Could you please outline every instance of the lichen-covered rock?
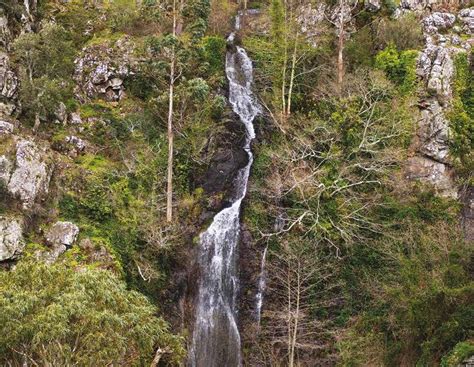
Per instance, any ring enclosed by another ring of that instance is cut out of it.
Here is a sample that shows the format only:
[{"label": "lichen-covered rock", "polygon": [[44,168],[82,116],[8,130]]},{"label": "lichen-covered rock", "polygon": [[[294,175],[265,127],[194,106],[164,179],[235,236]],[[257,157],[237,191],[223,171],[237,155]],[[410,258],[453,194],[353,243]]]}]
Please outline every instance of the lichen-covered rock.
[{"label": "lichen-covered rock", "polygon": [[15,259],[22,251],[25,245],[23,240],[22,233],[22,222],[20,219],[0,216],[0,261]]},{"label": "lichen-covered rock", "polygon": [[46,238],[49,243],[54,246],[59,246],[63,245],[69,247],[73,245],[76,240],[79,233],[79,229],[78,226],[71,222],[66,222],[58,221],[48,230],[46,234]]},{"label": "lichen-covered rock", "polygon": [[422,78],[425,83],[427,92],[436,95],[441,103],[446,103],[452,98],[452,91],[451,84],[454,72],[454,67],[451,55],[453,50],[441,45],[428,44],[421,54],[419,59],[417,71],[418,75]]},{"label": "lichen-covered rock", "polygon": [[43,260],[47,263],[52,263],[56,261],[60,255],[64,253],[67,249],[67,248],[72,246],[75,242],[79,233],[79,228],[74,224],[70,222],[64,222],[58,221],[47,231],[46,235],[46,239],[51,246],[48,251],[40,252],[37,253],[37,257]]},{"label": "lichen-covered rock", "polygon": [[69,119],[69,123],[75,125],[79,125],[83,123],[82,119],[79,113],[75,112],[74,112],[70,114]]},{"label": "lichen-covered rock", "polygon": [[326,10],[326,5],[322,3],[315,6],[310,3],[302,6],[298,9],[297,21],[300,27],[301,33],[305,35],[307,40],[315,47],[319,46],[318,45],[318,38],[321,34],[324,29],[326,20],[325,16]]},{"label": "lichen-covered rock", "polygon": [[8,50],[11,37],[11,33],[8,26],[8,19],[4,13],[0,10],[0,48],[2,48]]},{"label": "lichen-covered rock", "polygon": [[459,17],[460,21],[464,24],[463,28],[465,32],[470,34],[474,34],[474,7],[470,7],[472,8],[462,9],[459,13]]},{"label": "lichen-covered rock", "polygon": [[431,8],[435,5],[436,5],[439,0],[401,0],[400,3],[400,8],[401,8],[413,11],[419,10],[423,10],[427,8]]},{"label": "lichen-covered rock", "polygon": [[0,116],[8,116],[12,114],[15,109],[15,102],[17,95],[18,84],[18,80],[14,72],[10,68],[8,55],[5,53],[0,51]]},{"label": "lichen-covered rock", "polygon": [[125,88],[124,89],[123,80],[132,74],[137,62],[136,58],[134,54],[135,46],[127,36],[115,42],[111,47],[107,44],[94,45],[84,48],[82,52],[82,56],[75,61],[75,79],[77,84],[76,95],[81,100],[88,98],[102,98],[108,101],[118,101],[123,97]]},{"label": "lichen-covered rock", "polygon": [[379,0],[365,0],[365,7],[368,11],[375,12],[381,9],[381,1]]},{"label": "lichen-covered rock", "polygon": [[55,113],[55,117],[56,117],[55,123],[60,124],[65,124],[67,120],[67,112],[66,105],[62,102],[60,102],[58,107]]},{"label": "lichen-covered rock", "polygon": [[0,155],[0,189],[4,190],[7,186],[11,175],[12,167],[13,169],[13,164],[6,156],[2,155],[1,157]]},{"label": "lichen-covered rock", "polygon": [[442,163],[449,163],[449,122],[445,117],[442,109],[437,100],[432,98],[425,102],[421,111],[421,118],[419,122],[419,127],[417,132],[419,139],[419,144],[418,151],[422,153],[422,154]]},{"label": "lichen-covered rock", "polygon": [[430,183],[435,189],[440,196],[453,198],[455,199],[459,196],[454,182],[452,169],[447,165],[422,156],[417,156],[409,159],[406,171],[407,178],[413,180],[419,180],[423,182]]},{"label": "lichen-covered rock", "polygon": [[8,135],[14,132],[14,125],[8,121],[0,120],[0,136],[4,135]]},{"label": "lichen-covered rock", "polygon": [[436,33],[442,30],[450,29],[454,24],[456,20],[456,16],[453,14],[445,12],[435,12],[428,16],[423,19],[423,23],[426,33]]},{"label": "lichen-covered rock", "polygon": [[27,140],[19,140],[16,145],[15,165],[7,186],[10,194],[14,197],[18,198],[23,204],[23,208],[27,209],[31,207],[39,195],[47,193],[48,191],[52,170],[49,164],[46,162],[47,154],[45,150],[38,147],[34,142]]}]

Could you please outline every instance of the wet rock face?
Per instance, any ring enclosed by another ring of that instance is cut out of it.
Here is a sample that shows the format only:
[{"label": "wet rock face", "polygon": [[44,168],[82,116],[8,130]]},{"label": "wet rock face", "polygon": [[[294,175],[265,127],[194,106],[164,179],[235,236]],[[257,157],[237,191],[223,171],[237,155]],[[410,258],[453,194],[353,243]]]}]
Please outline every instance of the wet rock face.
[{"label": "wet rock face", "polygon": [[133,69],[136,64],[134,53],[135,45],[126,37],[119,40],[110,47],[104,44],[100,45],[94,45],[83,49],[82,56],[75,61],[75,79],[78,86],[76,90],[76,96],[81,100],[98,97],[108,101],[119,101],[124,95],[125,89],[123,83],[124,79],[133,74]]},{"label": "wet rock face", "polygon": [[[48,192],[50,178],[51,178],[52,169],[46,162],[46,154],[45,150],[39,148],[34,142],[27,140],[19,140],[16,145],[15,163],[8,165],[13,168],[11,172],[11,177],[6,170],[3,174],[4,178],[9,176],[7,187],[9,193],[14,197],[19,199],[22,203],[25,210],[31,208],[37,197]],[[9,166],[5,163],[4,168]]]},{"label": "wet rock face", "polygon": [[217,127],[214,135],[210,137],[207,144],[206,151],[207,159],[208,163],[204,173],[199,175],[196,179],[195,185],[203,188],[207,195],[223,194],[219,201],[214,204],[212,210],[220,210],[226,198],[230,197],[232,193],[234,179],[239,169],[245,167],[248,162],[248,156],[243,149],[245,130],[242,125],[234,117],[226,122],[223,126]]},{"label": "wet rock face", "polygon": [[0,216],[0,261],[10,260],[17,258],[22,251],[25,245],[23,240],[22,233],[22,223],[21,219]]}]

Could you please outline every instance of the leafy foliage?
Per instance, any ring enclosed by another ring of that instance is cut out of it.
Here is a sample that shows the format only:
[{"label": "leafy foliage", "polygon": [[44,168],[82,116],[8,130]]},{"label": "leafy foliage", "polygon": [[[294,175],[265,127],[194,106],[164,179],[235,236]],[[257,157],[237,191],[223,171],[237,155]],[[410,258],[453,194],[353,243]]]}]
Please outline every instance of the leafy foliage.
[{"label": "leafy foliage", "polygon": [[46,265],[37,262],[31,263],[25,261],[21,263],[12,272],[1,272],[0,303],[1,334],[0,347],[2,364],[22,365],[26,361],[42,365],[101,365],[114,364],[136,366],[143,365],[152,359],[155,349],[159,347],[169,351],[169,363],[176,364],[183,355],[181,340],[170,333],[167,324],[161,319],[155,316],[156,310],[144,297],[136,292],[127,290],[123,282],[107,271],[87,269],[72,269],[63,264]]}]

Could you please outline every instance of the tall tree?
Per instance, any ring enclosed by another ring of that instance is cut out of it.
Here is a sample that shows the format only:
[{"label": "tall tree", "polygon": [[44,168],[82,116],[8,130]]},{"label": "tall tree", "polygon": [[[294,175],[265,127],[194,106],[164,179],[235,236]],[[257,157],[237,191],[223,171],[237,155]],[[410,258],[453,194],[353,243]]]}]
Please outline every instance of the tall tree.
[{"label": "tall tree", "polygon": [[[169,90],[168,121],[167,126],[168,148],[167,186],[167,221],[171,223],[173,210],[172,211],[173,199],[173,146],[174,134],[173,130],[174,84],[175,84],[176,52],[175,44],[173,43],[171,47],[170,72],[169,73]],[[178,27],[177,0],[173,0],[172,15],[172,37],[176,39]]]}]

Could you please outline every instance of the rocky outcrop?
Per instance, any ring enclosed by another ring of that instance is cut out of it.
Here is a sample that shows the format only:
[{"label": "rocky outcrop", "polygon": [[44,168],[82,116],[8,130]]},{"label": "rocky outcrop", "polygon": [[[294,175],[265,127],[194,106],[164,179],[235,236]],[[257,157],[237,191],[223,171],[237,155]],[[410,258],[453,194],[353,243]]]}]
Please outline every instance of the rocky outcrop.
[{"label": "rocky outcrop", "polygon": [[365,0],[365,7],[368,11],[375,12],[381,9],[381,1],[379,0]]},{"label": "rocky outcrop", "polygon": [[300,27],[301,33],[305,35],[308,42],[310,42],[313,47],[317,47],[319,39],[318,38],[321,34],[326,28],[325,24],[326,20],[325,14],[326,10],[326,5],[323,3],[319,4],[316,6],[309,3],[298,8],[297,21]]},{"label": "rocky outcrop", "polygon": [[17,96],[18,80],[14,72],[11,70],[8,55],[5,53],[0,51],[0,117],[5,116],[10,116],[15,111],[16,107],[15,103]]},{"label": "rocky outcrop", "polygon": [[2,177],[9,193],[12,197],[19,199],[22,203],[24,209],[30,209],[38,197],[48,192],[50,178],[52,172],[51,165],[47,163],[47,154],[46,150],[39,147],[32,141],[26,140],[19,140],[16,144],[15,162],[8,163],[9,159],[5,156],[0,157],[0,170],[0,177]]},{"label": "rocky outcrop", "polygon": [[462,222],[462,226],[464,231],[465,238],[469,241],[474,241],[474,187],[468,187],[462,195],[461,199],[463,206],[461,213]]},{"label": "rocky outcrop", "polygon": [[83,101],[88,98],[101,98],[108,101],[119,101],[124,95],[124,79],[133,74],[133,70],[136,65],[137,61],[134,54],[135,46],[129,38],[125,37],[116,42],[111,46],[104,44],[90,46],[83,49],[82,54],[75,62],[75,80],[77,84],[76,95],[79,100]]},{"label": "rocky outcrop", "polygon": [[423,21],[425,32],[430,34],[437,33],[441,31],[446,30],[452,27],[456,21],[456,17],[454,14],[442,12],[435,12],[430,15],[424,18]]},{"label": "rocky outcrop", "polygon": [[452,98],[452,84],[454,73],[453,56],[459,52],[464,52],[471,47],[468,42],[463,43],[458,36],[448,32],[453,28],[456,21],[456,16],[450,13],[434,12],[423,19],[422,23],[424,30],[426,45],[419,58],[417,68],[417,73],[424,87],[419,104],[421,118],[418,123],[417,136],[413,143],[413,147],[416,152],[415,156],[408,161],[407,168],[407,176],[412,179],[417,179],[432,184],[438,193],[443,196],[458,198],[457,189],[454,182],[449,153],[449,122],[444,113],[449,110]]},{"label": "rocky outcrop", "polygon": [[23,240],[22,233],[22,223],[21,219],[8,217],[0,216],[0,261],[11,260],[17,258],[20,253],[22,252],[25,245]]},{"label": "rocky outcrop", "polygon": [[459,18],[460,20],[463,24],[463,29],[466,33],[470,34],[474,34],[474,7],[473,7],[466,9],[462,9],[459,13]]},{"label": "rocky outcrop", "polygon": [[10,122],[4,120],[0,120],[0,136],[4,135],[8,135],[14,132],[14,124]]},{"label": "rocky outcrop", "polygon": [[6,15],[4,14],[2,9],[0,9],[0,49],[4,48],[2,49],[8,50],[9,48],[9,43],[11,39],[11,34],[10,30],[8,26],[8,19]]}]

